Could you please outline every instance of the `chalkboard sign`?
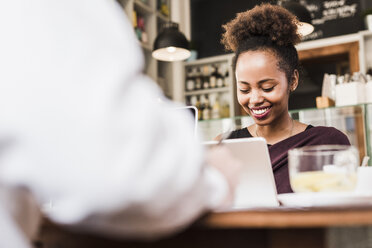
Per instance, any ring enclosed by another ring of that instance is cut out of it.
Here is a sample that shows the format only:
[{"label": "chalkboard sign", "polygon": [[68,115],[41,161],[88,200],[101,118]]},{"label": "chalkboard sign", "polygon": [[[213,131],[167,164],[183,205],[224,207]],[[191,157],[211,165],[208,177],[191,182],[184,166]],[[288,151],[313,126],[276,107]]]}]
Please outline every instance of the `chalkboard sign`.
[{"label": "chalkboard sign", "polygon": [[305,5],[310,12],[312,17],[312,23],[315,28],[314,32],[304,38],[304,40],[311,40],[341,35],[346,34],[355,33],[363,29],[363,20],[361,16],[361,4],[360,0],[333,0],[329,1],[317,0],[301,0],[300,2]]},{"label": "chalkboard sign", "polygon": [[191,38],[198,51],[199,58],[207,57],[224,54],[226,52],[220,42],[223,31],[222,25],[235,18],[237,13],[248,10],[254,7],[254,6],[263,2],[269,2],[273,3],[273,1],[251,0],[190,0],[191,6]]},{"label": "chalkboard sign", "polygon": [[[277,4],[277,0],[266,1],[260,0],[190,0],[191,6],[191,38],[199,53],[199,58],[218,55],[226,53],[220,43],[221,36],[223,31],[221,26],[235,17],[237,13],[245,11],[254,7],[254,6],[263,2],[268,2],[272,4]],[[313,33],[304,38],[304,40],[311,40],[353,33],[363,30],[364,25],[361,15],[362,5],[365,5],[365,1],[372,1],[372,0],[304,0],[299,0],[299,2],[305,5],[311,13],[315,29]]]}]

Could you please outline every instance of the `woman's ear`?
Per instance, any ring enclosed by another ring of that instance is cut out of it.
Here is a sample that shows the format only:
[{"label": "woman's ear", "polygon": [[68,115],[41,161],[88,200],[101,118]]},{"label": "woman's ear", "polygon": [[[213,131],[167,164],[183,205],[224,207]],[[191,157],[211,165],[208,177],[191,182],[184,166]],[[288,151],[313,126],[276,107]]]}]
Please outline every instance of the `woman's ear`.
[{"label": "woman's ear", "polygon": [[299,73],[297,69],[295,69],[292,76],[292,80],[291,84],[289,88],[292,93],[296,88],[297,88],[299,80]]}]

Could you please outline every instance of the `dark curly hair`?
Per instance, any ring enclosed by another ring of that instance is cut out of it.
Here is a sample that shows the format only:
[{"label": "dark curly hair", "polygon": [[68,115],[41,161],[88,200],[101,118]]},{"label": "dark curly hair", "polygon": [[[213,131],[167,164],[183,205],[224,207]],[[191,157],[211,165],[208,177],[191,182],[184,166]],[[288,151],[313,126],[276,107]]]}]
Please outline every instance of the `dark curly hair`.
[{"label": "dark curly hair", "polygon": [[260,50],[273,52],[278,60],[278,68],[283,71],[286,75],[289,84],[291,83],[294,71],[299,69],[299,61],[297,51],[294,46],[301,41],[301,37],[297,30],[297,25],[299,22],[295,16],[281,6],[274,5],[266,4],[257,5],[253,9],[237,14],[236,18],[221,27],[225,30],[221,41],[225,48],[235,53],[232,66],[235,72],[237,59],[241,53],[248,51],[255,51]]}]

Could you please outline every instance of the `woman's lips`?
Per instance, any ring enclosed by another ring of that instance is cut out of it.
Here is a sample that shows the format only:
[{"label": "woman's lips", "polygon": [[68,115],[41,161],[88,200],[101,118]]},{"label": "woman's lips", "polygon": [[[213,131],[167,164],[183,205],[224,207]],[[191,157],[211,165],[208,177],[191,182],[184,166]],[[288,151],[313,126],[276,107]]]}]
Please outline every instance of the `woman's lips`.
[{"label": "woman's lips", "polygon": [[266,117],[269,113],[271,109],[271,106],[267,106],[269,107],[252,108],[250,108],[250,111],[253,117],[257,119],[262,119]]}]

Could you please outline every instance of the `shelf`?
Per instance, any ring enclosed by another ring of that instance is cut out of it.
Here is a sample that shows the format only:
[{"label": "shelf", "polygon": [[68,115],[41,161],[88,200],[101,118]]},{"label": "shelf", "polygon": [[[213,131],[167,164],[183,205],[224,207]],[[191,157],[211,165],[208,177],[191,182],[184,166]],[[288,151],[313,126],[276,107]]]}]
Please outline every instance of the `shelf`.
[{"label": "shelf", "polygon": [[364,37],[372,36],[372,31],[366,30],[362,30],[364,31],[359,31],[359,34]]},{"label": "shelf", "polygon": [[185,96],[198,95],[214,93],[224,92],[228,92],[229,91],[229,87],[223,87],[219,88],[216,88],[204,90],[200,90],[185,92]]},{"label": "shelf", "polygon": [[138,0],[135,0],[134,3],[134,8],[139,12],[143,14],[147,14],[148,15],[153,13],[153,9],[148,5],[147,5],[142,2]]},{"label": "shelf", "polygon": [[[199,98],[200,103],[202,104],[203,100],[201,99],[205,94],[212,101],[219,101],[222,113],[219,115],[233,117],[238,113],[237,102],[235,92],[236,92],[235,87],[233,75],[231,65],[234,54],[226,54],[207,58],[199,59],[195,61],[183,63],[184,67],[183,78],[184,85],[187,86],[188,77],[197,76],[199,72],[203,76],[209,75],[213,74],[212,66],[216,66],[224,76],[224,81],[229,83],[227,86],[214,88],[194,90],[192,91],[186,91],[187,87],[184,87],[183,97],[184,96],[183,101],[187,104],[192,104],[197,105],[195,99]],[[207,71],[207,67],[209,67]],[[191,75],[187,74],[191,73]],[[217,79],[216,82],[217,85]]]},{"label": "shelf", "polygon": [[326,38],[318,39],[319,40],[306,41],[302,42],[297,45],[296,46],[297,51],[307,50],[322,47],[332,46],[335,45],[359,41],[361,35],[367,35],[370,33],[367,31],[362,31],[362,32],[344,35]]},{"label": "shelf", "polygon": [[[159,85],[167,96],[172,96],[173,90],[171,83],[174,81],[169,79],[173,77],[172,67],[166,66],[152,57],[153,44],[160,30],[161,23],[162,24],[170,19],[157,9],[157,5],[162,1],[156,0],[115,0],[120,4],[131,21],[137,38],[138,44],[141,49],[144,59],[144,67],[143,72],[153,80],[154,82],[157,81]],[[136,26],[147,33],[147,40],[145,39],[146,43],[142,42],[139,38],[142,34],[140,36],[140,31],[135,28]],[[167,5],[171,7],[171,0],[166,0]],[[139,17],[141,17],[141,25],[138,26]],[[137,21],[137,26],[135,25]]]},{"label": "shelf", "polygon": [[185,62],[184,61],[184,65],[187,67],[198,66],[205,64],[212,64],[223,63],[233,58],[234,54],[232,53],[225,55],[221,55],[205,58],[199,59],[195,61]]}]

